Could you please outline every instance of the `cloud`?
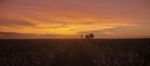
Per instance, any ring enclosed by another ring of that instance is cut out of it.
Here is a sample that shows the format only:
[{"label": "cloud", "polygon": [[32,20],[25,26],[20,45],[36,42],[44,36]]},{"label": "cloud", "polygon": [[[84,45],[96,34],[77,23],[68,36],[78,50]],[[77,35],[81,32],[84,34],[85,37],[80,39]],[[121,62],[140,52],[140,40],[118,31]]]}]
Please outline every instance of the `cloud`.
[{"label": "cloud", "polygon": [[17,20],[9,19],[0,19],[0,26],[34,26],[34,24],[33,23],[21,20]]},{"label": "cloud", "polygon": [[123,26],[125,27],[119,26],[121,27],[117,26],[119,27],[115,27],[103,29],[99,30],[100,29],[95,30],[83,31],[79,33],[83,34],[94,33],[96,36],[96,38],[150,38],[149,35],[150,37],[150,32],[147,32],[147,28],[146,30],[144,26]]},{"label": "cloud", "polygon": [[23,33],[11,32],[0,32],[0,39],[45,39],[50,38],[48,39],[53,38],[61,37],[59,35],[51,34],[44,35],[32,34]]}]

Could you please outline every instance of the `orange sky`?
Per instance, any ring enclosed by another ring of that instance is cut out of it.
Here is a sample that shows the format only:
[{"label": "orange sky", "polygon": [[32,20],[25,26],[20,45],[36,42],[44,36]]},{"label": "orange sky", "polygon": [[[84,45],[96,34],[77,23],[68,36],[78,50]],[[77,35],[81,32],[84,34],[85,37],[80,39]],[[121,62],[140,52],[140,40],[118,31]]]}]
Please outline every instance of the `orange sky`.
[{"label": "orange sky", "polygon": [[80,38],[80,35],[84,35],[90,33],[94,33],[96,36],[96,38],[146,38],[150,38],[150,4],[149,6],[150,1],[148,0],[85,0],[35,0],[0,0],[0,37],[1,39],[6,38]]}]

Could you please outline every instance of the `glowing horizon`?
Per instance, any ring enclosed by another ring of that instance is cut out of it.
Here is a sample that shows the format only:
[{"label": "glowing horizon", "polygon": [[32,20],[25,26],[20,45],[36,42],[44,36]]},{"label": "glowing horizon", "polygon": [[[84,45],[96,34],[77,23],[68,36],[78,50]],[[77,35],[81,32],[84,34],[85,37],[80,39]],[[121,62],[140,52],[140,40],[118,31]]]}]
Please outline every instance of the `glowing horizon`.
[{"label": "glowing horizon", "polygon": [[85,0],[87,1],[81,0],[0,0],[0,29],[0,37],[1,39],[6,38],[80,38],[80,35],[84,35],[90,33],[94,33],[96,36],[96,38],[146,38],[150,38],[150,29],[149,31],[150,25],[150,4],[149,6],[150,1],[146,0],[114,0],[116,1],[108,0]]}]

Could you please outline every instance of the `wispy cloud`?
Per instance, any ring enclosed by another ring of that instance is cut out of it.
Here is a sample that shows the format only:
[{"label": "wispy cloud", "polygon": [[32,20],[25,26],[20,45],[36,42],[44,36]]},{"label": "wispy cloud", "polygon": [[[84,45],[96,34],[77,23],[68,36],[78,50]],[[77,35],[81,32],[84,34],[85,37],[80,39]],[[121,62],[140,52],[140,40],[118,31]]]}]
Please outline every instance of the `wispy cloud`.
[{"label": "wispy cloud", "polygon": [[0,25],[3,26],[34,26],[34,24],[30,22],[28,22],[24,20],[20,21],[22,20],[18,20],[8,19],[0,19]]},{"label": "wispy cloud", "polygon": [[43,35],[33,34],[24,33],[10,32],[0,32],[0,39],[55,39],[59,37],[59,38],[63,37],[63,36],[52,34]]}]

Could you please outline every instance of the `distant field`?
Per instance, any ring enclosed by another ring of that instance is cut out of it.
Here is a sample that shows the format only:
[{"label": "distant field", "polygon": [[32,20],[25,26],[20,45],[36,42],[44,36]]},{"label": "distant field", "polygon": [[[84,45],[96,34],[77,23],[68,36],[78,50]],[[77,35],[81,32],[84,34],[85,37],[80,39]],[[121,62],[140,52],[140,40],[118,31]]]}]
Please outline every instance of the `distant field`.
[{"label": "distant field", "polygon": [[150,66],[150,39],[96,39],[90,40],[68,39],[34,39],[36,40],[30,39],[27,40],[23,39],[8,39],[2,40],[1,38],[0,43],[0,66]]}]

